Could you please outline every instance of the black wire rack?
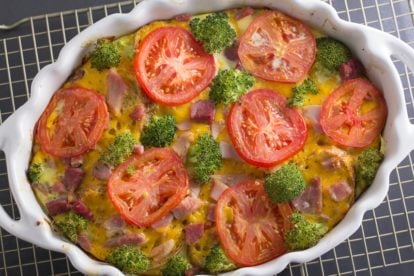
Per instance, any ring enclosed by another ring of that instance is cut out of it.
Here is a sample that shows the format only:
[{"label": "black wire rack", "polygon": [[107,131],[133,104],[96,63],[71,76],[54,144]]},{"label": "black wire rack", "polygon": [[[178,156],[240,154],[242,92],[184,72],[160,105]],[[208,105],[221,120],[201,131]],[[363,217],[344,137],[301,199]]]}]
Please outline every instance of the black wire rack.
[{"label": "black wire rack", "polygon": [[[317,259],[304,264],[291,264],[280,274],[285,275],[370,275],[380,273],[386,268],[414,262],[414,176],[413,168],[414,152],[410,153],[395,169],[389,178],[390,188],[388,195],[379,207],[367,213],[359,230],[348,239],[332,250]],[[61,48],[74,36],[91,24],[112,13],[124,13],[129,11],[140,1],[130,1],[107,5],[32,17],[21,20],[12,30],[0,33],[0,123],[8,117],[30,97],[30,85],[37,72],[44,66],[51,63],[56,59]],[[340,17],[346,20],[367,25],[382,30],[400,38],[409,44],[414,46],[414,31],[412,3],[407,0],[325,0],[335,7]],[[0,275],[80,275],[64,254],[43,249],[19,239],[2,229],[0,229]],[[0,153],[0,203],[9,215],[16,219],[20,217],[8,186],[7,171],[4,155]],[[414,107],[413,102],[414,76],[399,60],[394,60],[403,84],[409,119],[414,124]]]}]

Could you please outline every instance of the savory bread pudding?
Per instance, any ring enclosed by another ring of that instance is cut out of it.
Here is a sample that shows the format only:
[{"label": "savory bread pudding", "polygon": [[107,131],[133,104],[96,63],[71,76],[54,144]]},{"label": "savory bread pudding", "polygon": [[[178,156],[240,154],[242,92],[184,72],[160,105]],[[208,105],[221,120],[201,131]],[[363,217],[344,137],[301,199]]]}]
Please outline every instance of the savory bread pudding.
[{"label": "savory bread pudding", "polygon": [[191,275],[199,273],[218,273],[267,262],[289,251],[306,249],[314,245],[343,218],[355,200],[372,182],[383,157],[381,134],[387,115],[387,108],[381,91],[367,79],[363,65],[344,44],[277,10],[244,8],[200,15],[181,15],[171,20],[152,22],[127,35],[99,39],[83,63],[54,95],[35,127],[33,151],[28,171],[28,177],[39,202],[49,216],[53,228],[94,257],[112,264],[127,274]]}]

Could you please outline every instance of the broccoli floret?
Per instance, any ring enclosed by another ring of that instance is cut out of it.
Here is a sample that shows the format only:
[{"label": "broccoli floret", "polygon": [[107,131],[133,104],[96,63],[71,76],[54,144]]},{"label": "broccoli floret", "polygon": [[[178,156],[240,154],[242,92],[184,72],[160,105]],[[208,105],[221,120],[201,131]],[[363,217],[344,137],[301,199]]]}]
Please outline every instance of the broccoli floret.
[{"label": "broccoli floret", "polygon": [[150,259],[143,254],[138,247],[130,246],[122,246],[117,248],[110,252],[106,259],[107,262],[115,266],[125,273],[132,274],[139,274],[145,272],[149,269],[150,265]]},{"label": "broccoli floret", "polygon": [[43,170],[43,168],[41,164],[37,163],[32,163],[29,167],[27,173],[29,180],[32,183],[38,182],[40,179],[41,174]]},{"label": "broccoli floret", "polygon": [[255,78],[249,74],[247,72],[235,69],[220,70],[218,74],[213,80],[209,96],[211,100],[215,102],[216,104],[220,103],[229,104],[235,102],[247,91],[252,87],[255,81]]},{"label": "broccoli floret", "polygon": [[326,232],[326,228],[323,224],[317,223],[313,223],[308,221],[299,213],[293,213],[289,218],[293,226],[285,235],[285,243],[290,250],[299,250],[308,248],[316,244],[322,237]]},{"label": "broccoli floret", "polygon": [[175,118],[171,115],[157,116],[153,115],[150,120],[144,127],[142,132],[140,140],[142,144],[146,147],[164,147],[169,145],[173,142],[177,128]]},{"label": "broccoli floret", "polygon": [[126,160],[126,158],[132,154],[134,145],[136,144],[136,140],[129,131],[116,136],[114,141],[108,146],[101,156],[100,161],[105,164],[116,167],[117,166]]},{"label": "broccoli floret", "polygon": [[210,179],[210,175],[214,173],[221,165],[221,161],[222,157],[219,145],[210,134],[201,134],[197,139],[195,143],[189,149],[187,156],[187,162],[188,168],[192,177],[196,182],[201,183],[207,183]]},{"label": "broccoli floret", "polygon": [[164,269],[162,269],[162,275],[165,276],[184,276],[186,271],[190,268],[191,268],[191,264],[189,262],[187,258],[181,255],[176,255],[171,258],[167,263]]},{"label": "broccoli floret", "polygon": [[275,203],[286,202],[291,200],[299,195],[304,190],[307,185],[301,172],[298,166],[294,164],[290,163],[283,166],[275,172],[265,177],[264,183],[264,187],[267,194],[271,202]]},{"label": "broccoli floret", "polygon": [[375,177],[377,171],[383,159],[383,155],[378,149],[370,148],[363,151],[358,157],[356,165],[356,174],[357,196],[370,185],[373,181]]},{"label": "broccoli floret", "polygon": [[299,85],[292,88],[292,93],[293,93],[291,98],[289,98],[288,103],[291,106],[300,106],[304,105],[305,95],[309,94],[313,94],[314,95],[318,93],[318,88],[315,83],[312,79],[307,78],[300,84]]},{"label": "broccoli floret", "polygon": [[53,224],[71,241],[75,243],[77,242],[78,236],[81,232],[87,229],[88,225],[88,221],[83,217],[77,214],[72,211],[68,211],[70,212],[60,214],[55,216],[53,219]]},{"label": "broccoli floret", "polygon": [[205,262],[205,267],[209,273],[216,274],[221,272],[225,272],[233,270],[237,268],[235,264],[226,256],[223,250],[220,245],[216,245],[212,247],[212,248],[209,255],[206,257]]},{"label": "broccoli floret", "polygon": [[328,37],[317,38],[317,49],[316,62],[321,64],[328,69],[332,71],[338,71],[341,64],[342,64],[349,60],[352,56],[351,52],[348,47],[341,42],[332,38]]},{"label": "broccoli floret", "polygon": [[205,50],[210,53],[217,53],[221,51],[226,48],[231,46],[236,37],[236,33],[234,29],[230,26],[229,21],[228,15],[223,12],[208,15],[208,16],[203,19],[197,18],[192,19],[189,24],[192,33],[196,39],[202,43]]},{"label": "broccoli floret", "polygon": [[120,54],[118,49],[114,43],[107,39],[99,39],[97,42],[96,47],[90,56],[91,60],[91,67],[96,69],[100,71],[106,69],[117,66],[120,61]]}]

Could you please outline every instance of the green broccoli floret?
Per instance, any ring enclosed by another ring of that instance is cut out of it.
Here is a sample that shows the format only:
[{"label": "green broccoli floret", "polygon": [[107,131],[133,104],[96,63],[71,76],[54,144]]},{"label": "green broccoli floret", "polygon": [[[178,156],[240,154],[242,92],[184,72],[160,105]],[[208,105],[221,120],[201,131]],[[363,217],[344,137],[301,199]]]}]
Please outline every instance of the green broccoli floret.
[{"label": "green broccoli floret", "polygon": [[377,171],[383,159],[383,154],[377,149],[373,148],[369,148],[360,153],[357,160],[356,167],[356,174],[357,196],[368,187],[373,181],[375,177]]},{"label": "green broccoli floret", "polygon": [[211,100],[218,104],[218,103],[229,104],[235,102],[245,93],[252,87],[255,81],[255,78],[249,74],[247,72],[235,69],[228,69],[219,71],[218,75],[213,79],[209,96]]},{"label": "green broccoli floret", "polygon": [[336,71],[339,70],[340,65],[344,63],[350,59],[352,55],[348,47],[341,42],[332,38],[328,37],[317,38],[317,49],[316,62],[321,64],[328,69],[332,71]]},{"label": "green broccoli floret", "polygon": [[236,33],[234,29],[230,26],[229,21],[228,15],[224,12],[220,12],[209,15],[203,19],[197,18],[192,19],[189,24],[192,33],[197,40],[203,43],[203,46],[206,51],[210,53],[216,53],[221,51],[226,48],[231,46],[236,37]]},{"label": "green broccoli floret", "polygon": [[187,156],[187,165],[191,175],[194,180],[199,183],[205,183],[209,181],[211,176],[216,170],[220,168],[221,164],[222,157],[219,145],[210,134],[201,134],[197,139],[195,143],[189,149]]},{"label": "green broccoli floret", "polygon": [[212,247],[212,248],[209,255],[206,257],[205,262],[205,268],[209,273],[216,274],[221,272],[225,272],[233,270],[237,268],[235,264],[226,256],[223,250],[220,245],[216,245]]},{"label": "green broccoli floret", "polygon": [[171,115],[157,116],[153,115],[150,120],[144,127],[142,132],[140,140],[142,144],[146,147],[164,147],[169,145],[173,142],[177,128],[175,118]]},{"label": "green broccoli floret", "polygon": [[283,166],[275,172],[265,177],[264,183],[264,187],[267,194],[271,202],[275,203],[286,202],[291,200],[299,195],[304,190],[307,185],[301,172],[298,166],[294,164],[290,163]]},{"label": "green broccoli floret", "polygon": [[285,235],[285,243],[290,250],[299,250],[308,248],[316,244],[322,237],[326,232],[326,228],[323,224],[317,223],[313,223],[308,221],[299,213],[293,213],[289,218],[292,224],[293,224],[293,228],[288,231]]},{"label": "green broccoli floret", "polygon": [[96,47],[92,53],[90,57],[91,61],[91,67],[96,69],[100,71],[106,69],[117,66],[120,61],[120,54],[118,49],[115,44],[111,41],[107,39],[99,39],[97,42]]},{"label": "green broccoli floret", "polygon": [[55,216],[53,219],[53,224],[71,241],[75,243],[77,242],[78,236],[81,232],[87,229],[88,225],[88,221],[83,217],[77,214],[72,211],[68,211],[70,212],[60,214]]},{"label": "green broccoli floret", "polygon": [[32,163],[29,167],[27,173],[29,180],[32,183],[38,182],[40,179],[41,174],[43,170],[43,168],[41,164],[37,163]]},{"label": "green broccoli floret", "polygon": [[184,276],[186,271],[190,268],[191,268],[191,265],[187,258],[181,255],[176,255],[171,258],[167,263],[164,269],[161,270],[163,276]]},{"label": "green broccoli floret", "polygon": [[132,274],[140,274],[147,271],[150,266],[150,262],[149,258],[142,253],[138,247],[130,246],[122,246],[117,248],[110,252],[106,259],[107,262],[115,266],[125,273]]},{"label": "green broccoli floret", "polygon": [[300,84],[292,88],[292,93],[293,93],[291,98],[289,98],[288,103],[291,106],[301,106],[304,104],[305,96],[308,94],[312,94],[314,95],[318,93],[318,88],[315,83],[312,79],[307,78]]},{"label": "green broccoli floret", "polygon": [[116,136],[114,141],[110,144],[100,157],[100,161],[105,164],[116,167],[123,162],[132,154],[134,145],[136,144],[136,140],[129,131]]}]

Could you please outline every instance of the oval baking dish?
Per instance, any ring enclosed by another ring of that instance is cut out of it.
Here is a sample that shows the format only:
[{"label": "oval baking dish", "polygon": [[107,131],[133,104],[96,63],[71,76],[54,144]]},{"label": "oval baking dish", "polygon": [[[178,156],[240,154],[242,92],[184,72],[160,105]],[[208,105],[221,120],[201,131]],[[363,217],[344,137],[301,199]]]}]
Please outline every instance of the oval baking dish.
[{"label": "oval baking dish", "polygon": [[27,162],[30,158],[33,128],[36,121],[54,93],[80,63],[82,58],[88,50],[85,46],[101,37],[118,36],[131,32],[143,25],[158,19],[167,19],[183,13],[194,14],[211,11],[215,11],[248,5],[250,6],[275,8],[302,20],[311,26],[321,30],[330,36],[340,39],[346,37],[346,43],[364,64],[370,78],[383,91],[389,110],[388,120],[384,132],[384,138],[387,146],[384,160],[371,187],[356,201],[344,219],[315,246],[307,250],[288,253],[262,265],[238,269],[235,273],[239,275],[264,275],[278,273],[290,262],[304,262],[315,258],[333,247],[352,234],[360,226],[364,212],[380,204],[388,189],[388,178],[391,171],[413,147],[413,143],[410,139],[414,133],[413,128],[404,114],[404,100],[399,77],[389,56],[394,55],[407,62],[408,67],[414,67],[413,56],[411,48],[393,37],[372,29],[340,20],[331,7],[319,1],[291,1],[287,3],[271,3],[271,1],[212,1],[208,3],[204,1],[155,1],[143,1],[131,13],[124,15],[112,15],[96,23],[77,36],[63,48],[58,60],[53,64],[46,67],[37,75],[32,85],[32,98],[0,127],[0,145],[6,155],[10,186],[19,208],[21,216],[20,221],[12,221],[1,208],[0,211],[0,224],[8,231],[22,238],[46,248],[66,253],[74,264],[80,271],[90,274],[104,274],[113,275],[120,272],[115,268],[92,259],[74,245],[65,242],[54,234],[49,225],[47,217],[40,208],[27,181],[25,173]]}]

